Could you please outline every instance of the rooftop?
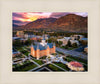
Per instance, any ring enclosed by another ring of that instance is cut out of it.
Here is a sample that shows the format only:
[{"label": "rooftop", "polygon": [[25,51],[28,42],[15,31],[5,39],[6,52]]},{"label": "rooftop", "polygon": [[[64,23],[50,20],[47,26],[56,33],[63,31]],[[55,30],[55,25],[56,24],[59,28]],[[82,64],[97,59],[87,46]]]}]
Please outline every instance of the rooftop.
[{"label": "rooftop", "polygon": [[49,47],[49,48],[53,48],[53,43],[47,43],[47,45],[45,46],[44,46],[40,44],[33,46],[35,50],[37,50],[37,46],[40,50],[44,50],[47,49],[48,45]]}]

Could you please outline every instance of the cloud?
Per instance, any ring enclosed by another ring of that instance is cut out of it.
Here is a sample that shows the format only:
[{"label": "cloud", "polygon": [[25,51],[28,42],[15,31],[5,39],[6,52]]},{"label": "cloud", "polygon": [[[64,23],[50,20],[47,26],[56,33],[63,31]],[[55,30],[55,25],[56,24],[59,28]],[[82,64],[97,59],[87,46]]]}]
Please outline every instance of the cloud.
[{"label": "cloud", "polygon": [[76,12],[73,14],[79,15],[85,17],[89,16],[88,15],[88,13],[86,12]]},{"label": "cloud", "polygon": [[13,20],[12,23],[16,25],[24,25],[30,22],[25,22],[17,20]]},{"label": "cloud", "polygon": [[54,18],[58,18],[62,16],[64,16],[70,13],[67,12],[55,12],[51,14],[50,17]]},{"label": "cloud", "polygon": [[35,20],[43,18],[61,18],[59,17],[64,16],[70,14],[74,14],[79,15],[84,17],[88,16],[88,13],[86,12],[20,12],[22,13],[17,12],[13,12],[12,15],[13,23],[21,25],[21,24],[24,25],[22,24],[27,24],[29,22],[35,21]]}]

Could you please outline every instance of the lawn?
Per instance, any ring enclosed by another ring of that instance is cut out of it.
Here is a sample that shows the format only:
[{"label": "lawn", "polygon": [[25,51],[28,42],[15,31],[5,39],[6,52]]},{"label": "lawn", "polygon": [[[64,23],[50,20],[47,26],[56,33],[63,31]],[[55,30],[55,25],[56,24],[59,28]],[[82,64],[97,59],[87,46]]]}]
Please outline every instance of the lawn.
[{"label": "lawn", "polygon": [[[74,60],[75,60],[82,63],[87,64],[87,60],[82,59],[78,57],[74,57],[70,56],[69,57],[65,57],[69,60],[72,60],[70,59]],[[69,58],[69,59],[68,59],[68,58]]]},{"label": "lawn", "polygon": [[21,50],[20,52],[26,55],[27,57],[29,53],[27,50],[26,50]]},{"label": "lawn", "polygon": [[64,46],[59,47],[64,49],[71,50],[76,48],[73,47],[67,47],[67,48]]},{"label": "lawn", "polygon": [[51,64],[49,64],[45,66],[53,71],[64,71],[59,68]]},{"label": "lawn", "polygon": [[59,62],[60,63],[53,63],[59,66],[68,71],[71,70],[66,66],[68,65],[63,64]]},{"label": "lawn", "polygon": [[44,63],[40,60],[32,59],[40,65],[42,65]]},{"label": "lawn", "polygon": [[46,59],[47,56],[44,56],[39,59]]},{"label": "lawn", "polygon": [[36,67],[37,67],[37,65],[32,63],[31,61],[30,63],[26,63],[23,65],[15,66],[17,67],[13,68],[13,71],[27,71]]},{"label": "lawn", "polygon": [[62,53],[63,52],[55,51],[58,53],[62,55],[66,55]]},{"label": "lawn", "polygon": [[66,57],[66,58],[63,59],[68,62],[72,61],[72,59],[70,59]]}]

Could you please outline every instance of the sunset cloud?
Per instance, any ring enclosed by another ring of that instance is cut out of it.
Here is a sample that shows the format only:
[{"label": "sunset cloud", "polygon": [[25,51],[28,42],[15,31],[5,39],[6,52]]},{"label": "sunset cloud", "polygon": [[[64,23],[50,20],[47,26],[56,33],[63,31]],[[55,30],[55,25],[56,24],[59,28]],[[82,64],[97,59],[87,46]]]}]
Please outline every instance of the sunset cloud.
[{"label": "sunset cloud", "polygon": [[26,13],[28,12],[24,12],[18,13],[20,12],[15,12],[13,13],[12,14],[13,24],[20,25],[24,25],[30,22],[34,21],[38,19],[45,18],[61,18],[59,17],[64,16],[68,14],[74,14],[79,15],[85,17],[89,14],[85,12],[32,12]]}]

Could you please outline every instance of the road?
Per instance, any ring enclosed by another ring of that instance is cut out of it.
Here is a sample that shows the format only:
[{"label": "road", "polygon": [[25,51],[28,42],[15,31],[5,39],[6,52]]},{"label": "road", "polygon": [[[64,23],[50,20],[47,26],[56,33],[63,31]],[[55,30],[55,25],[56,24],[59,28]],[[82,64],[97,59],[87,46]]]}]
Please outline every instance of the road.
[{"label": "road", "polygon": [[62,52],[63,53],[67,55],[71,55],[75,57],[79,57],[83,59],[87,59],[87,55],[82,53],[83,52],[79,52],[72,50],[68,50],[56,47],[56,51]]}]

